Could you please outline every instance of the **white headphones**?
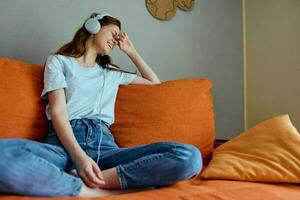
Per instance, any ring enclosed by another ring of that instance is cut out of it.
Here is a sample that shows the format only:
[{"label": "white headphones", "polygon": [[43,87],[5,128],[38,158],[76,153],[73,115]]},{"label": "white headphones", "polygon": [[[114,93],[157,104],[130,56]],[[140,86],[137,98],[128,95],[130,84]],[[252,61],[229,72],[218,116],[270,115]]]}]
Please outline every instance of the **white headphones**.
[{"label": "white headphones", "polygon": [[99,32],[101,28],[101,25],[99,21],[97,20],[101,20],[104,16],[108,16],[113,17],[107,13],[103,13],[105,14],[99,14],[94,17],[92,17],[86,20],[85,24],[84,25],[85,28],[89,33],[94,34],[95,34]]}]

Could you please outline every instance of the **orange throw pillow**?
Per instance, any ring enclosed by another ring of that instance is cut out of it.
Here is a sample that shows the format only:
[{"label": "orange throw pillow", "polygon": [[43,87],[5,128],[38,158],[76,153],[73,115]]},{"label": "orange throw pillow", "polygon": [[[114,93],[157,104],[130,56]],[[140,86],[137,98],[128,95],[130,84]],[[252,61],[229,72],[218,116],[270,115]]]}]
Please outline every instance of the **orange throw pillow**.
[{"label": "orange throw pillow", "polygon": [[296,129],[291,122],[288,115],[282,115],[263,122],[257,125],[215,149],[213,152],[213,156],[211,161],[205,170],[201,174],[201,178],[214,179],[227,179],[247,181],[268,182],[300,183],[300,136]]},{"label": "orange throw pillow", "polygon": [[43,88],[43,65],[28,64],[24,62],[2,57],[0,57],[0,93],[1,91],[0,100],[0,138],[25,138],[38,140],[42,140],[47,133],[47,120],[45,114],[45,107],[47,102],[40,100],[40,94]]},{"label": "orange throw pillow", "polygon": [[156,85],[132,85],[120,86],[115,107],[115,122],[110,128],[118,144],[122,147],[128,147],[137,145],[148,144],[161,141],[172,141],[185,143],[194,145],[200,149],[205,160],[211,154],[215,137],[214,117],[212,97],[210,91],[212,84],[208,79],[190,79],[183,79],[167,81]]}]

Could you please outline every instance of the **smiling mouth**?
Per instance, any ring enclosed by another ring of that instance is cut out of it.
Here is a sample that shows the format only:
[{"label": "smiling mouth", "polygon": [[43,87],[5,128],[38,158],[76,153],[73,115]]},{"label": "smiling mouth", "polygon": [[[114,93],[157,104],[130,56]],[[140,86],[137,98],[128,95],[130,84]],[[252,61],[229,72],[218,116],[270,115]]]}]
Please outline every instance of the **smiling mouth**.
[{"label": "smiling mouth", "polygon": [[113,47],[109,42],[108,44],[108,45],[110,48],[111,50]]}]

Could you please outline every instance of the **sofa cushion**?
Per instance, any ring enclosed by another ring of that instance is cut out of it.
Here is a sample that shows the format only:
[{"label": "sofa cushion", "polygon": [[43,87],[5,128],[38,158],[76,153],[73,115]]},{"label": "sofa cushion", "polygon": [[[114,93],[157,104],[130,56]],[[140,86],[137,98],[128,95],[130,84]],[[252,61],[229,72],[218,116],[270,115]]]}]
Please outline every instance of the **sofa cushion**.
[{"label": "sofa cushion", "polygon": [[156,85],[134,85],[120,86],[117,97],[115,108],[115,122],[110,128],[119,146],[124,147],[128,147],[138,145],[147,144],[160,141],[170,141],[181,142],[194,145],[200,149],[204,158],[207,159],[212,151],[215,134],[213,104],[210,91],[212,84],[208,79],[190,79],[183,79],[167,81]]},{"label": "sofa cushion", "polygon": [[218,147],[214,150],[212,160],[203,172],[200,177],[214,179],[227,179],[248,181],[273,182],[300,183],[300,147],[300,136],[296,129],[291,122],[288,115],[282,115],[263,122]]},{"label": "sofa cushion", "polygon": [[[187,191],[187,192],[181,195],[181,200],[298,200],[300,193],[300,186],[295,184],[268,183],[249,182],[243,181],[219,180],[198,180],[194,179],[192,183],[194,187],[194,192]],[[174,200],[174,198],[171,199]]]},{"label": "sofa cushion", "polygon": [[0,108],[0,138],[25,138],[37,140],[43,139],[47,133],[47,121],[45,115],[45,102],[40,100],[40,95],[43,85],[43,65],[28,64],[24,62],[2,57],[0,57]]}]

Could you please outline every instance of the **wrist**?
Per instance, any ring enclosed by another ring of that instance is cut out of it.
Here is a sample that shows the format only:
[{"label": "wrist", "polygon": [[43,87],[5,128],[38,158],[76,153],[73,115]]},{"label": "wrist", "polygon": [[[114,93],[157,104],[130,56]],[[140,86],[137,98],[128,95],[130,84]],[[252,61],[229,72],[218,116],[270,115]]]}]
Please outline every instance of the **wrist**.
[{"label": "wrist", "polygon": [[130,57],[134,56],[135,55],[139,53],[135,50],[137,49],[133,49],[131,50],[126,52],[126,54]]},{"label": "wrist", "polygon": [[72,156],[71,155],[72,160],[76,163],[79,163],[86,158],[87,155],[86,154],[84,151],[79,151],[81,152],[78,152]]}]

